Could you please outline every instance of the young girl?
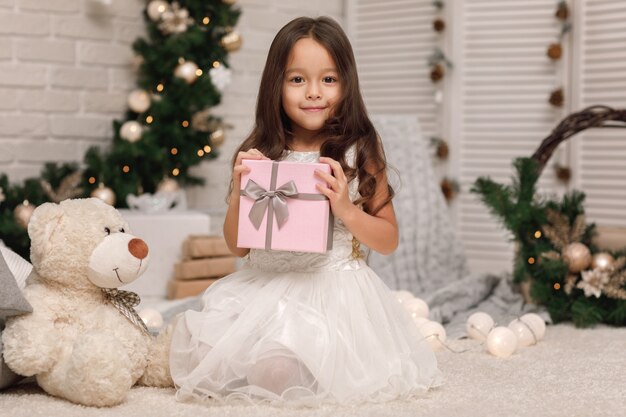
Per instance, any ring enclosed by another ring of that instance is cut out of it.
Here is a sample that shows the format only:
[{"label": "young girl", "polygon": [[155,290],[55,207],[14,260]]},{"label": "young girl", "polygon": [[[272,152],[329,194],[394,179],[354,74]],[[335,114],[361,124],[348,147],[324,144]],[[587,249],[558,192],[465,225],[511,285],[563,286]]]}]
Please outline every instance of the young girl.
[{"label": "young girl", "polygon": [[[171,373],[178,390],[178,398],[242,399],[285,404],[353,403],[367,401],[381,402],[423,393],[441,382],[435,356],[414,324],[382,281],[365,263],[357,242],[384,254],[391,253],[398,244],[398,229],[391,200],[394,191],[387,184],[384,155],[376,132],[367,114],[359,89],[355,60],[348,39],[338,24],[330,18],[297,18],[280,30],[271,45],[259,89],[255,128],[235,154],[229,206],[224,225],[224,234],[231,251],[248,259],[241,270],[216,282],[205,293],[203,311],[187,311],[176,325],[171,346]],[[264,159],[328,163],[333,174],[317,173],[330,187],[317,187],[328,198],[335,219],[332,251],[322,254],[270,251],[236,247],[239,203],[240,177],[248,168],[241,164],[242,159]]]}]

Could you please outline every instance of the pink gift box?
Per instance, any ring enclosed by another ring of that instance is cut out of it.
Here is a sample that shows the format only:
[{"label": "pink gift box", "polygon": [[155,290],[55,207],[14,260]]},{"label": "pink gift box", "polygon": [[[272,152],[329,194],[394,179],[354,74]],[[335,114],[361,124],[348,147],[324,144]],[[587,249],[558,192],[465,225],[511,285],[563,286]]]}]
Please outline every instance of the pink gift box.
[{"label": "pink gift box", "polygon": [[329,164],[260,160],[242,160],[243,164],[248,166],[252,169],[241,177],[241,183],[237,246],[243,248],[255,248],[288,251],[323,253],[332,248],[333,218],[328,199],[316,189],[316,184],[328,185],[314,175],[315,170],[331,173]]}]

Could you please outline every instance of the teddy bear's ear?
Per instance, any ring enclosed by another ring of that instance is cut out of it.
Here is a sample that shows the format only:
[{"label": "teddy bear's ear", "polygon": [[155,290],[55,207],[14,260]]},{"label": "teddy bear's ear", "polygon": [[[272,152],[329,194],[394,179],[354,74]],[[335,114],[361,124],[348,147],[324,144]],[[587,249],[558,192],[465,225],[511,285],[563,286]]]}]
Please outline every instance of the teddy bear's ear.
[{"label": "teddy bear's ear", "polygon": [[58,226],[60,225],[63,214],[63,210],[58,204],[52,203],[44,203],[35,209],[30,219],[28,226],[28,234],[32,243],[37,245],[45,252],[47,252],[47,245],[51,244],[51,238]]}]

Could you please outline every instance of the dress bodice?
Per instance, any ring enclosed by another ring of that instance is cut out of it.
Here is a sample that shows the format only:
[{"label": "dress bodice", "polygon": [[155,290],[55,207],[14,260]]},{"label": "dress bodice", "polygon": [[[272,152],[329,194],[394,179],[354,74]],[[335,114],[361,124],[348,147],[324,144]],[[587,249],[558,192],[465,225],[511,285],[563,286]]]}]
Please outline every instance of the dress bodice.
[{"label": "dress bodice", "polygon": [[[332,249],[324,253],[313,253],[289,251],[279,251],[259,249],[251,249],[244,267],[272,271],[284,272],[288,271],[309,272],[321,270],[359,270],[365,263],[362,258],[356,259],[353,255],[353,236],[341,220],[335,218],[334,222],[333,241]],[[318,162],[320,154],[316,151],[309,152],[291,151],[286,151],[285,155],[281,160],[299,162]],[[354,202],[360,197],[358,190],[358,177],[348,183],[350,200]],[[348,151],[346,160],[354,164],[355,158],[355,151],[353,146]]]}]

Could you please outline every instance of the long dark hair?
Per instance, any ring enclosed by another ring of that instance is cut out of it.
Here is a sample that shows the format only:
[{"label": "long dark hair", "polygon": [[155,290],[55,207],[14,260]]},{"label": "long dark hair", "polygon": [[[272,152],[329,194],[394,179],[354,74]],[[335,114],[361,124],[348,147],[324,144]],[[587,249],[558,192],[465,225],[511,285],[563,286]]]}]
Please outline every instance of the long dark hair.
[{"label": "long dark hair", "polygon": [[[349,180],[358,176],[360,197],[356,204],[362,204],[368,213],[374,214],[392,200],[394,193],[393,188],[388,185],[389,197],[377,207],[368,207],[376,191],[376,176],[386,170],[385,156],[376,131],[368,116],[360,91],[355,59],[350,43],[345,33],[336,21],[328,17],[311,18],[301,17],[293,20],[283,27],[276,35],[270,47],[260,84],[257,101],[255,125],[252,131],[236,151],[233,160],[233,165],[238,152],[256,148],[272,160],[280,159],[288,147],[291,136],[291,122],[284,111],[281,99],[286,66],[289,55],[295,43],[302,38],[310,38],[321,44],[329,53],[336,64],[342,88],[342,94],[335,107],[333,115],[326,122],[319,135],[326,138],[321,147],[320,154],[339,161]],[[352,145],[356,145],[356,167],[351,167],[346,160],[346,152]],[[373,176],[365,168],[366,162],[377,168]]]}]

